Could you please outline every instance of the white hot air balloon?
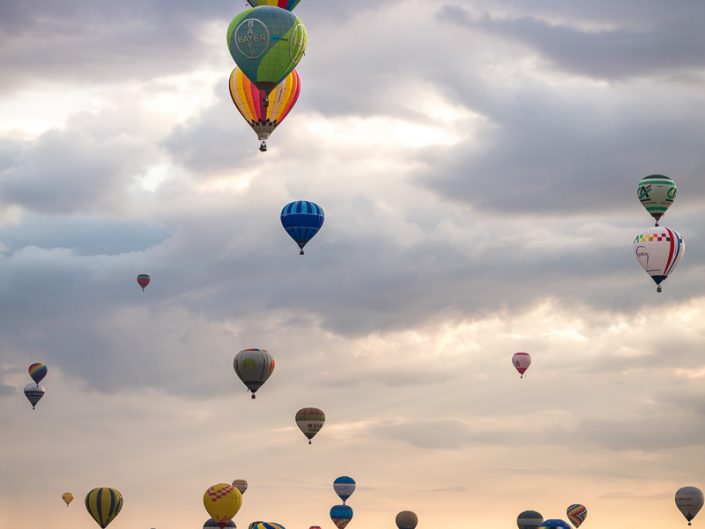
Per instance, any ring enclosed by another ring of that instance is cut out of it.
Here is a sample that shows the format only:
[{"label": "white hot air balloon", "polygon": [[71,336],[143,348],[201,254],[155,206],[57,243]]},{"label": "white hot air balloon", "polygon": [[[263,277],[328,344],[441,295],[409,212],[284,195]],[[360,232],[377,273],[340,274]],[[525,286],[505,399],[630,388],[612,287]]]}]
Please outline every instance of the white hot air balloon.
[{"label": "white hot air balloon", "polygon": [[681,235],[676,231],[667,227],[653,227],[646,230],[635,238],[633,246],[636,258],[642,267],[651,277],[658,287],[656,291],[661,292],[661,284],[671,273],[685,254],[685,244]]}]

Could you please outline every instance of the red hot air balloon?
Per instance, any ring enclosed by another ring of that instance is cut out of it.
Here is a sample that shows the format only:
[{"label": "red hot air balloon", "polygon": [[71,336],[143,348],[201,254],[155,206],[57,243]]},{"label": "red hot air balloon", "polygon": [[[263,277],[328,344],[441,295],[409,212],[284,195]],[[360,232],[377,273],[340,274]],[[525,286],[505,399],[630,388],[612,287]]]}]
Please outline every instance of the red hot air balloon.
[{"label": "red hot air balloon", "polygon": [[523,352],[518,352],[513,355],[512,360],[513,365],[520,374],[522,379],[525,372],[529,367],[531,363],[531,357],[529,353]]},{"label": "red hot air balloon", "polygon": [[148,285],[149,285],[151,280],[150,275],[146,274],[139,274],[137,277],[137,281],[139,285],[142,289],[143,292]]}]

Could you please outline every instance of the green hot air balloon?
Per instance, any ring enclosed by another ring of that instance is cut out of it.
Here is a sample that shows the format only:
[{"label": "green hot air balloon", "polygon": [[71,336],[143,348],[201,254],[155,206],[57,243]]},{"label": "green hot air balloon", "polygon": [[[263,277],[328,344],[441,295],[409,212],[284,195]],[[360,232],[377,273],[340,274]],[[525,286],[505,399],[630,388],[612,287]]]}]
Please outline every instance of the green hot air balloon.
[{"label": "green hot air balloon", "polygon": [[643,206],[656,221],[656,227],[661,218],[671,206],[677,195],[677,188],[675,182],[667,176],[655,174],[642,178],[637,187],[637,191],[638,197]]},{"label": "green hot air balloon", "polygon": [[307,30],[298,18],[289,11],[278,7],[260,6],[243,12],[233,19],[228,29],[227,40],[229,50],[237,65],[251,82],[267,94],[283,81],[296,66],[304,54],[307,42]]}]

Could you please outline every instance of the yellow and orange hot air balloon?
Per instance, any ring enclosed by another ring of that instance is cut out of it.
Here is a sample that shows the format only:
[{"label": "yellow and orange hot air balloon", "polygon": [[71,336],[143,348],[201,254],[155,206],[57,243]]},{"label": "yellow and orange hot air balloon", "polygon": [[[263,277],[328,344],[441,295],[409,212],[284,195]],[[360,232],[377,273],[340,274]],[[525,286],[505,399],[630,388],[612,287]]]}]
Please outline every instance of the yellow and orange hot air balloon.
[{"label": "yellow and orange hot air balloon", "polygon": [[230,76],[229,87],[232,99],[237,109],[254,130],[261,141],[260,151],[267,151],[266,141],[274,130],[287,116],[295,104],[300,94],[300,79],[298,73],[294,70],[278,85],[268,94],[259,89],[244,75],[240,69],[235,68]]},{"label": "yellow and orange hot air balloon", "polygon": [[72,501],[73,501],[74,497],[74,495],[70,492],[66,492],[62,494],[62,499],[66,504],[67,508]]},{"label": "yellow and orange hot air balloon", "polygon": [[230,484],[223,483],[219,483],[208,488],[203,496],[204,507],[213,520],[222,529],[228,524],[239,510],[242,503],[242,496],[239,490]]}]

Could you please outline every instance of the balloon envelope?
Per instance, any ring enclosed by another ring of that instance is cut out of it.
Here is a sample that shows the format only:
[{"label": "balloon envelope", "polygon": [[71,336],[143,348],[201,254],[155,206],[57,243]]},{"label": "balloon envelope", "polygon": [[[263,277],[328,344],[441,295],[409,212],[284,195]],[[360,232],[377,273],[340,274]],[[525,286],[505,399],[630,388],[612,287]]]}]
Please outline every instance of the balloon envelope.
[{"label": "balloon envelope", "polygon": [[523,352],[518,352],[513,355],[512,360],[513,365],[523,378],[523,375],[529,367],[531,363],[531,357],[529,353]]},{"label": "balloon envelope", "polygon": [[245,495],[244,494],[248,487],[248,483],[246,480],[242,479],[237,479],[232,482],[232,485],[240,491],[241,495]]},{"label": "balloon envelope", "polygon": [[300,79],[298,73],[294,70],[268,94],[258,88],[244,75],[240,69],[235,68],[230,76],[229,85],[230,95],[237,109],[255,132],[259,140],[267,140],[276,127],[283,121],[292,109],[298,99],[300,92]]},{"label": "balloon envelope", "polygon": [[680,488],[676,493],[675,498],[675,502],[678,508],[689,523],[692,521],[701,509],[704,501],[703,492],[697,487],[688,486]]},{"label": "balloon envelope", "polygon": [[291,238],[296,242],[301,250],[299,254],[303,255],[303,249],[310,240],[318,233],[324,222],[324,213],[322,208],[313,202],[307,201],[296,201],[288,204],[283,208],[280,217],[282,225]]},{"label": "balloon envelope", "polygon": [[137,277],[137,281],[139,285],[142,289],[144,291],[146,287],[150,284],[151,280],[151,279],[150,275],[146,274],[139,274]]},{"label": "balloon envelope", "polygon": [[62,494],[62,499],[66,504],[67,508],[72,501],[73,501],[74,497],[74,495],[70,492],[66,492]]},{"label": "balloon envelope", "polygon": [[123,504],[123,498],[121,494],[117,489],[107,487],[93,488],[86,496],[85,501],[86,509],[100,527],[104,529],[118,515],[122,508]]},{"label": "balloon envelope", "polygon": [[677,193],[677,188],[675,182],[667,176],[663,175],[651,175],[644,178],[638,183],[637,190],[637,194],[640,201],[649,214],[658,222],[662,216],[669,209],[676,197]]},{"label": "balloon envelope", "polygon": [[251,523],[248,529],[286,529],[283,525],[277,523],[271,522],[265,522],[259,521]]},{"label": "balloon envelope", "polygon": [[203,495],[203,503],[206,510],[214,521],[221,524],[226,523],[231,520],[240,509],[242,502],[242,497],[240,492],[236,488],[229,484],[223,483],[219,483],[208,488]]},{"label": "balloon envelope", "polygon": [[346,476],[342,476],[335,479],[333,484],[334,490],[344,503],[354,492],[356,487],[356,483],[353,478]]},{"label": "balloon envelope", "polygon": [[517,523],[518,529],[537,529],[543,522],[543,516],[537,511],[528,510],[520,513],[517,518]]},{"label": "balloon envelope", "polygon": [[251,348],[240,351],[234,358],[233,365],[236,374],[252,394],[252,398],[255,398],[255,394],[271,375],[275,367],[275,361],[269,352],[264,349],[254,348]]},{"label": "balloon envelope", "polygon": [[38,384],[32,383],[28,383],[24,388],[24,393],[26,397],[29,401],[34,410],[36,405],[41,399],[45,393],[44,387]]},{"label": "balloon envelope", "polygon": [[418,523],[418,518],[416,514],[410,511],[402,511],[397,514],[396,519],[396,524],[399,529],[415,529]]},{"label": "balloon envelope", "polygon": [[685,244],[681,235],[676,231],[667,227],[652,227],[636,237],[633,244],[635,256],[641,266],[658,286],[658,291],[661,292],[661,284],[672,272],[685,254]]},{"label": "balloon envelope", "polygon": [[325,422],[325,415],[323,411],[317,408],[310,407],[308,408],[303,408],[296,413],[295,420],[299,428],[309,440],[309,444],[311,444],[311,440],[320,430]]},{"label": "balloon envelope", "polygon": [[570,525],[566,522],[560,519],[551,519],[543,521],[539,528],[554,529],[572,529]]},{"label": "balloon envelope", "polygon": [[585,506],[578,504],[574,504],[567,507],[566,513],[570,521],[576,529],[584,522],[587,515],[587,510]]},{"label": "balloon envelope", "polygon": [[47,375],[48,369],[43,363],[34,363],[29,366],[28,371],[30,376],[36,384],[39,384],[45,377]]},{"label": "balloon envelope", "polygon": [[332,507],[330,511],[330,515],[331,519],[338,529],[344,529],[348,525],[351,520],[353,516],[353,511],[349,506],[345,505],[337,505]]},{"label": "balloon envelope", "polygon": [[227,31],[227,41],[229,50],[237,65],[250,80],[260,89],[268,93],[284,80],[295,67],[303,56],[306,48],[307,38],[306,28],[294,14],[278,7],[262,6],[244,11],[233,19]]},{"label": "balloon envelope", "polygon": [[264,6],[273,6],[277,7],[291,11],[299,4],[300,0],[247,0],[249,4],[253,7]]}]

